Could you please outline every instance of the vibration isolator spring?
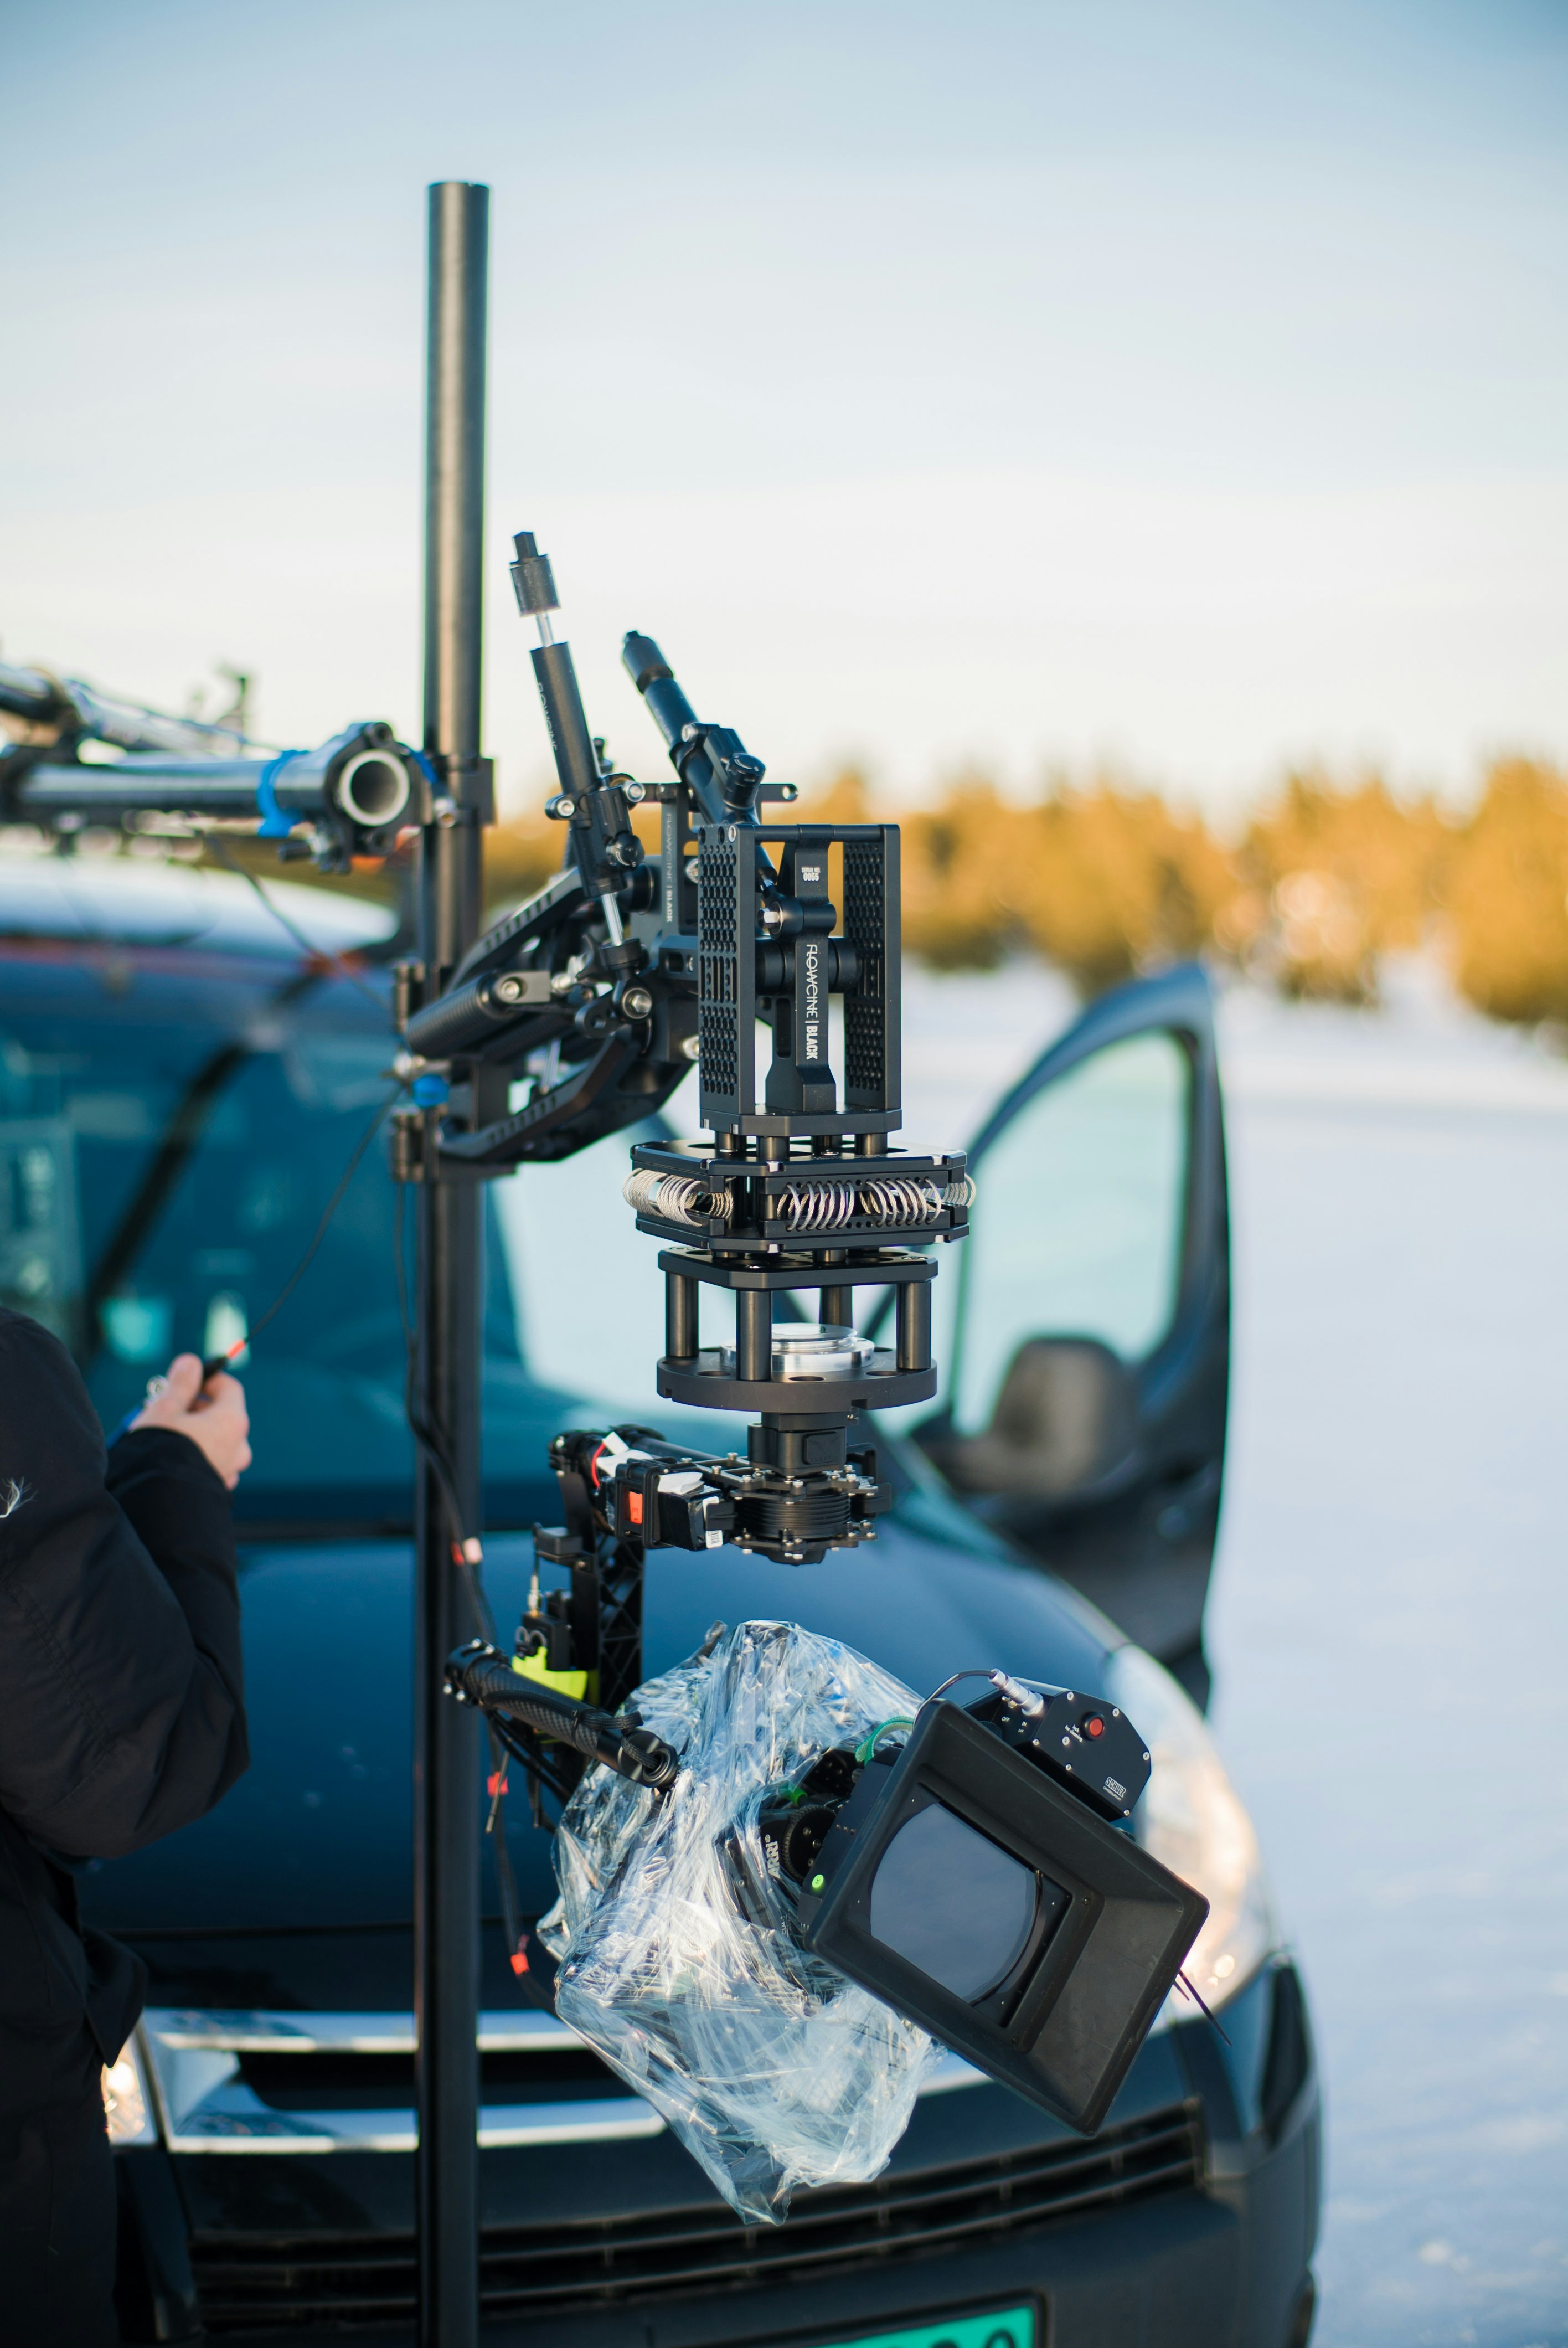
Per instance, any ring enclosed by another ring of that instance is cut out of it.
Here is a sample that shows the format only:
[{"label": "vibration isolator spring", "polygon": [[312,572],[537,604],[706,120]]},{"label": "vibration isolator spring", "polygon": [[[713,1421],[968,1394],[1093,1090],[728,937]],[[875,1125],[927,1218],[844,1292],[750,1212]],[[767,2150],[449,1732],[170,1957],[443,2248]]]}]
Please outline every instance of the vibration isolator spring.
[{"label": "vibration isolator spring", "polygon": [[636,1212],[696,1229],[715,1219],[726,1222],[733,1219],[733,1202],[728,1189],[711,1189],[695,1177],[660,1172],[652,1168],[635,1169],[623,1184],[623,1197]]},{"label": "vibration isolator spring", "polygon": [[793,1233],[803,1234],[843,1229],[854,1220],[878,1223],[892,1229],[935,1223],[945,1208],[965,1208],[972,1201],[975,1188],[968,1177],[944,1183],[928,1177],[876,1177],[860,1183],[840,1180],[792,1184],[778,1200],[778,1218]]},{"label": "vibration isolator spring", "polygon": [[793,1184],[778,1200],[778,1219],[795,1233],[827,1231],[842,1228],[856,1217],[858,1210],[858,1189],[855,1181],[839,1180]]},{"label": "vibration isolator spring", "polygon": [[[970,1177],[943,1182],[928,1176],[876,1177],[861,1182],[845,1179],[793,1182],[776,1200],[776,1220],[794,1234],[804,1236],[839,1231],[856,1220],[902,1229],[934,1224],[945,1209],[963,1209],[972,1203],[976,1189]],[[715,1219],[727,1223],[733,1220],[734,1201],[728,1189],[709,1189],[698,1178],[642,1168],[634,1169],[623,1185],[623,1196],[636,1212],[697,1230]]]},{"label": "vibration isolator spring", "polygon": [[868,1218],[897,1227],[933,1223],[944,1209],[943,1187],[928,1178],[883,1177],[871,1179],[861,1186],[862,1213]]}]

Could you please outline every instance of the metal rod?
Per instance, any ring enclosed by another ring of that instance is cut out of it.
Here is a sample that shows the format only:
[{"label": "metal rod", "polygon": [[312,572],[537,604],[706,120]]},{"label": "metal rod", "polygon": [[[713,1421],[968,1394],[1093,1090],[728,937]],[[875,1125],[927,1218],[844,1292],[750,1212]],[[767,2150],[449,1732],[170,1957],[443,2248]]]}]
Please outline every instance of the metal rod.
[{"label": "metal rod", "polygon": [[483,527],[488,199],[487,188],[447,181],[429,190],[430,273],[428,282],[425,689],[426,748],[472,761],[479,757],[483,580]]},{"label": "metal rod", "polygon": [[[835,1285],[824,1282],[819,1296],[819,1323],[825,1326],[852,1326],[854,1312],[854,1285]],[[843,1263],[845,1252],[843,1249],[824,1250],[817,1258],[825,1272]],[[817,1150],[817,1140],[813,1140],[814,1154],[827,1154]],[[822,1138],[833,1142],[836,1138],[827,1137]]]},{"label": "metal rod", "polygon": [[136,755],[106,764],[79,764],[44,758],[14,786],[15,807],[22,814],[118,818],[141,811],[243,820],[282,815],[290,821],[342,817],[367,829],[399,823],[415,798],[412,764],[385,726],[376,723],[349,728],[316,749],[264,757],[196,757]]},{"label": "metal rod", "polygon": [[[445,1658],[477,1631],[452,1542],[479,1527],[481,1193],[477,1185],[429,1179],[417,1191],[421,1334],[415,1387],[424,1425],[445,1448],[463,1525],[451,1526],[437,1479],[422,1458],[415,1490],[415,2003],[416,2024],[418,2325],[419,2348],[477,2348],[478,2333],[478,1827],[480,1747],[476,1719],[442,1694]],[[452,181],[429,189],[427,355],[425,741],[457,819],[424,828],[420,848],[421,955],[429,994],[443,985],[478,932],[481,898],[480,708],[487,221],[487,189]]]},{"label": "metal rod", "polygon": [[695,1356],[699,1348],[699,1282],[680,1273],[666,1272],[666,1356],[674,1361],[689,1361]]},{"label": "metal rod", "polygon": [[94,767],[67,763],[41,763],[24,776],[16,793],[17,807],[26,811],[100,813],[107,816],[138,810],[169,811],[243,819],[256,817],[258,788],[268,760],[236,758],[190,759],[154,757],[136,758]]},{"label": "metal rod", "polygon": [[771,1378],[773,1316],[773,1293],[765,1289],[736,1290],[736,1377],[743,1381],[763,1381]]},{"label": "metal rod", "polygon": [[909,1282],[897,1285],[896,1306],[896,1365],[898,1372],[917,1372],[930,1368],[932,1334],[931,1288],[927,1282]]}]

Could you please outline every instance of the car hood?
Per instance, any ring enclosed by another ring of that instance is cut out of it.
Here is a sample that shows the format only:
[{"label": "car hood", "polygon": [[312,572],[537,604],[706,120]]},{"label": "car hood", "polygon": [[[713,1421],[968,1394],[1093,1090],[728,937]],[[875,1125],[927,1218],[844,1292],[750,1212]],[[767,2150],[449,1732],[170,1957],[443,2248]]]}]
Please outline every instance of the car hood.
[{"label": "car hood", "polygon": [[[405,1934],[411,1916],[412,1558],[405,1542],[259,1545],[243,1552],[244,1646],[252,1767],[210,1817],[138,1853],[84,1870],[84,1908],[92,1922],[137,1939],[387,1929]],[[846,1642],[925,1694],[958,1671],[992,1667],[1092,1690],[1113,1633],[1064,1588],[1011,1556],[953,1504],[934,1492],[910,1491],[883,1521],[876,1546],[798,1569],[729,1549],[696,1554],[659,1550],[648,1560],[644,1656],[651,1674],[692,1653],[714,1621],[788,1620]],[[525,1914],[538,1916],[555,1898],[549,1837],[530,1828],[525,1801],[513,1799],[507,1830]],[[513,1534],[487,1542],[487,1582],[503,1640],[521,1612],[531,1557],[528,1539]],[[486,1912],[497,1907],[487,1857]]]}]

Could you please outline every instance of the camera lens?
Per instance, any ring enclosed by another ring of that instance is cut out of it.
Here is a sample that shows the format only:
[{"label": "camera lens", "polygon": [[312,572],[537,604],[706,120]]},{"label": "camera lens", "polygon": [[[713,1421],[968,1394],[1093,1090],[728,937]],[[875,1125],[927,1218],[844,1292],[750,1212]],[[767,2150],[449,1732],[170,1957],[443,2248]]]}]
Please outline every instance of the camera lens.
[{"label": "camera lens", "polygon": [[[932,1802],[909,1819],[893,1837],[876,1873],[871,1890],[870,1922],[872,1936],[948,1992],[970,2003],[991,1993],[1013,1969],[1028,1944],[1038,1910],[1041,1880],[1037,1874],[940,1803]],[[1047,1888],[1065,1907],[1067,1899],[1053,1883]]]}]

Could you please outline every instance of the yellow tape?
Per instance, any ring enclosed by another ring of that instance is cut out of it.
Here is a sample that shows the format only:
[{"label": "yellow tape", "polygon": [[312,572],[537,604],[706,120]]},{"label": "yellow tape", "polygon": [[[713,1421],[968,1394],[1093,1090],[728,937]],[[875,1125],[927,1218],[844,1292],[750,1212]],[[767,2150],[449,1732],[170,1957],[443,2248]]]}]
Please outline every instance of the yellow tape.
[{"label": "yellow tape", "polygon": [[515,1656],[510,1660],[515,1673],[557,1693],[579,1701],[598,1702],[599,1673],[582,1671],[551,1672],[545,1662],[545,1651],[525,1657]]}]

